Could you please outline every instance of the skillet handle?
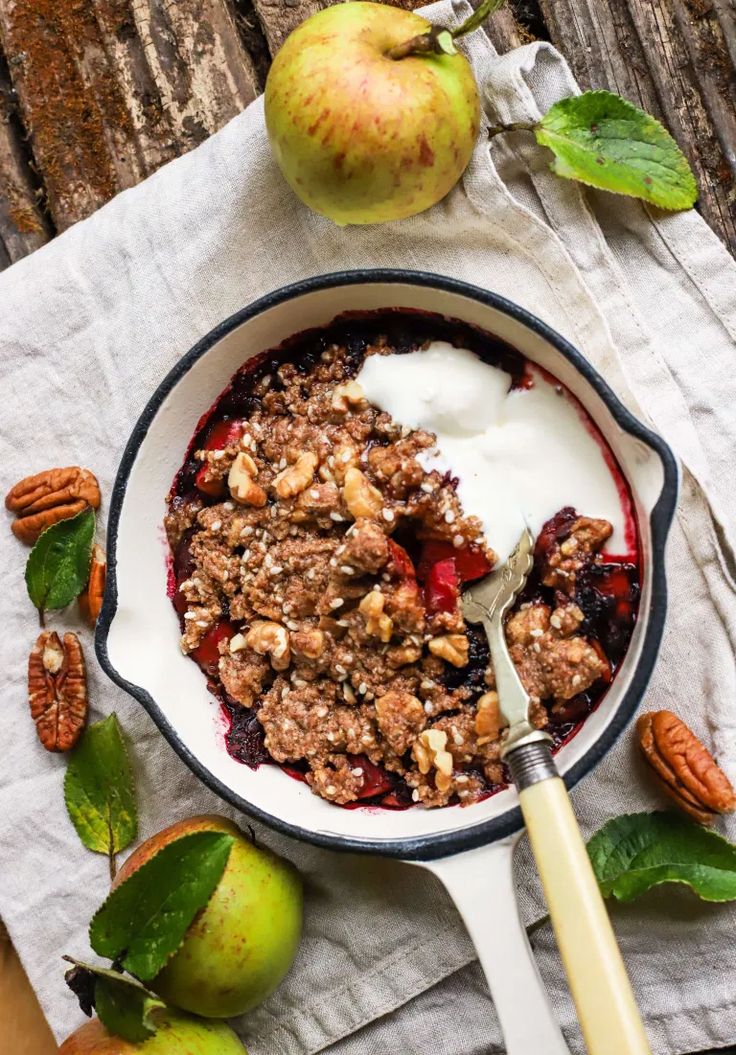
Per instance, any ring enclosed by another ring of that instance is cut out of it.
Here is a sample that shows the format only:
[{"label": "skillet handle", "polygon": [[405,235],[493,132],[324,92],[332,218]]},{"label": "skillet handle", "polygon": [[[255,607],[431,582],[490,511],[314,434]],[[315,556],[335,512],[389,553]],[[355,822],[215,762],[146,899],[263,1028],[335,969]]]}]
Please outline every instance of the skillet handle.
[{"label": "skillet handle", "polygon": [[616,939],[563,781],[557,774],[547,744],[528,744],[506,755],[519,792],[519,800],[563,963],[589,1055],[650,1055],[650,1048]]},{"label": "skillet handle", "polygon": [[518,911],[512,865],[513,850],[518,835],[481,848],[439,860],[417,863],[433,872],[441,881],[454,901],[465,923],[486,976],[503,1033],[508,1055],[570,1055],[553,1013]]}]

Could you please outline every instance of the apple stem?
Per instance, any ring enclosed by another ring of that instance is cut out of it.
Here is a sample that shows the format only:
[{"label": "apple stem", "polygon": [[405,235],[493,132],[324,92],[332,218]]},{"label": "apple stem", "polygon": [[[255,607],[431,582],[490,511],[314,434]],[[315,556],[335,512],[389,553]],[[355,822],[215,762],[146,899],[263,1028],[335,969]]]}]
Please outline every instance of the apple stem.
[{"label": "apple stem", "polygon": [[387,53],[388,58],[399,60],[413,54],[426,54],[431,53],[444,54],[443,48],[437,43],[435,26],[430,31],[417,35],[390,49]]},{"label": "apple stem", "polygon": [[513,122],[508,124],[496,125],[490,126],[488,130],[489,139],[494,137],[502,133],[512,131],[534,131],[537,126],[535,122]]}]

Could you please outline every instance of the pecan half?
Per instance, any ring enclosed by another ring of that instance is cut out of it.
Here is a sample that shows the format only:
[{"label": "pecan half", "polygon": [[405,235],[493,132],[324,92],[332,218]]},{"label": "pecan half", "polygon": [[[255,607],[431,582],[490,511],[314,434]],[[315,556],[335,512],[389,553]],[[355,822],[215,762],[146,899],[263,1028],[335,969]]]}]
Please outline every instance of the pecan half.
[{"label": "pecan half", "polygon": [[80,611],[86,621],[94,627],[101,610],[103,601],[106,577],[106,562],[104,552],[100,546],[95,544],[93,552],[88,583],[78,600]]},{"label": "pecan half", "polygon": [[30,708],[40,741],[47,750],[55,752],[67,751],[76,743],[85,725],[88,709],[85,663],[80,643],[75,633],[66,633],[62,642],[56,632],[46,630],[38,638],[30,654],[28,669],[28,687]]},{"label": "pecan half", "polygon": [[639,742],[645,758],[662,782],[663,789],[678,806],[701,824],[712,824],[716,815],[736,810],[736,793],[730,782],[706,748],[685,723],[670,711],[662,710],[641,715],[637,723]]},{"label": "pecan half", "polygon": [[98,508],[100,504],[100,491],[96,477],[88,470],[73,466],[64,468],[49,469],[19,481],[7,494],[5,500],[6,509],[16,513],[17,518],[12,525],[13,533],[24,543],[33,544],[44,530],[61,520],[73,517],[88,507]]}]

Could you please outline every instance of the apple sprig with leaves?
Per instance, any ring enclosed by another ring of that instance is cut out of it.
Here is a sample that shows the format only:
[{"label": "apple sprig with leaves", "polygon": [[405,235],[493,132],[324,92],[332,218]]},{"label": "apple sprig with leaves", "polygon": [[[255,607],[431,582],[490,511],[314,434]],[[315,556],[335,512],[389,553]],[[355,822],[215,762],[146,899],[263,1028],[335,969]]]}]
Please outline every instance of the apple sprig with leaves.
[{"label": "apple sprig with leaves", "polygon": [[[290,34],[269,71],[265,93],[265,121],[275,160],[296,195],[313,210],[340,225],[380,223],[412,217],[440,201],[458,182],[471,158],[481,126],[480,98],[473,70],[455,42],[480,27],[483,21],[503,6],[504,0],[482,0],[475,12],[457,27],[435,26],[417,14],[378,3],[348,1],[313,14]],[[689,209],[697,199],[697,185],[687,160],[671,136],[656,119],[610,91],[591,91],[556,102],[538,122],[523,122],[489,128],[490,136],[521,130],[533,132],[538,143],[552,151],[554,174],[603,190],[635,197],[668,210]]]},{"label": "apple sprig with leaves", "polygon": [[113,962],[110,968],[99,967],[68,956],[63,958],[73,965],[65,974],[66,982],[78,998],[81,1010],[89,1017],[94,1009],[108,1031],[133,1043],[145,1040],[157,1031],[157,1011],[167,1008],[165,1002],[145,986],[155,978],[181,946],[194,917],[206,907],[222,877],[235,839],[222,831],[197,831],[180,837],[160,850],[122,883],[114,889],[92,919],[89,930],[91,948],[100,956]]}]

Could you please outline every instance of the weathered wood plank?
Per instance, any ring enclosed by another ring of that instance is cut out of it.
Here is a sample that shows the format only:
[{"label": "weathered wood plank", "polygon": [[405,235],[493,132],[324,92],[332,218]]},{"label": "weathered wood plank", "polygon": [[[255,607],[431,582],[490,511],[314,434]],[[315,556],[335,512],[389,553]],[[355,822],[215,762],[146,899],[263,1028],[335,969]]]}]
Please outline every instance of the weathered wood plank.
[{"label": "weathered wood plank", "polygon": [[37,189],[34,184],[23,139],[23,130],[17,118],[17,110],[14,92],[7,67],[0,54],[0,269],[17,260],[36,249],[51,237],[52,231],[43,211]]},{"label": "weathered wood plank", "polygon": [[[271,52],[274,56],[290,32],[309,16],[319,10],[329,6],[335,0],[254,0],[254,6],[262,24]],[[511,9],[505,8],[497,13],[494,17],[486,22],[486,30],[498,51],[505,52],[519,45],[523,39]],[[425,5],[426,0],[386,0],[409,11]]]},{"label": "weathered wood plank", "polygon": [[581,86],[612,89],[657,116],[667,126],[691,161],[701,192],[699,206],[704,218],[736,253],[736,39],[734,12],[727,0],[539,0],[552,40],[567,58]]},{"label": "weathered wood plank", "polygon": [[258,92],[257,80],[251,60],[242,47],[230,8],[221,0],[0,0],[0,33],[37,165],[43,174],[51,216],[59,230],[90,214],[121,189],[134,185],[166,161],[194,147],[242,109]]}]

